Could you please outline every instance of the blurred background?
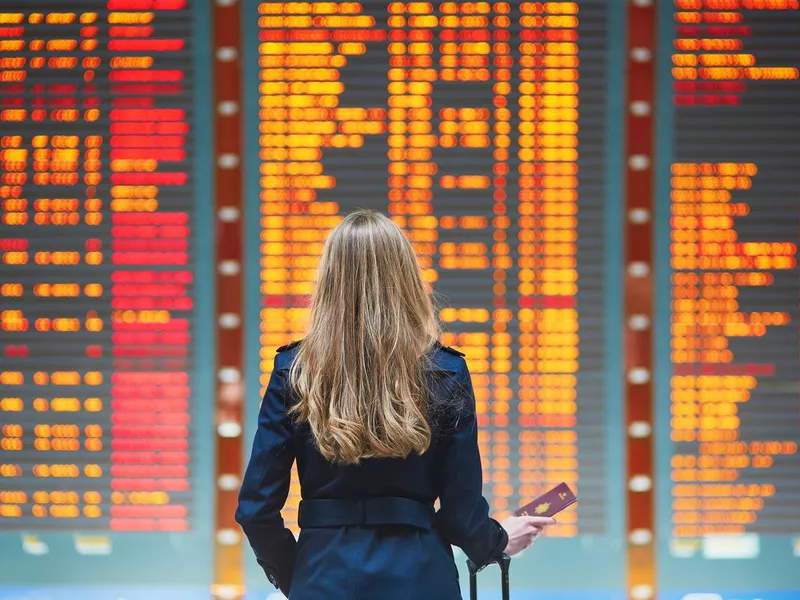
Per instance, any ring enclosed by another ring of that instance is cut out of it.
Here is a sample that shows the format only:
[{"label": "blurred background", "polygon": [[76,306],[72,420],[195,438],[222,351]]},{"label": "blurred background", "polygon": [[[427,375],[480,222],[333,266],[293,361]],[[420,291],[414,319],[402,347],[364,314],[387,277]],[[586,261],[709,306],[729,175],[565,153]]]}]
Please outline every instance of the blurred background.
[{"label": "blurred background", "polygon": [[[797,0],[583,0],[579,2],[313,2],[149,0],[0,1],[0,600],[277,599],[233,521],[236,494],[276,347],[302,337],[319,253],[327,231],[349,210],[363,205],[384,211],[405,227],[420,253],[446,330],[442,341],[466,352],[478,401],[486,495],[498,519],[561,481],[576,489],[580,503],[559,516],[559,526],[512,563],[513,600],[789,600],[800,598],[800,279],[796,265],[800,225],[800,13]],[[500,598],[497,568],[480,573],[481,598]],[[284,516],[294,526],[299,489],[295,481]],[[457,554],[465,592],[464,556]]]}]

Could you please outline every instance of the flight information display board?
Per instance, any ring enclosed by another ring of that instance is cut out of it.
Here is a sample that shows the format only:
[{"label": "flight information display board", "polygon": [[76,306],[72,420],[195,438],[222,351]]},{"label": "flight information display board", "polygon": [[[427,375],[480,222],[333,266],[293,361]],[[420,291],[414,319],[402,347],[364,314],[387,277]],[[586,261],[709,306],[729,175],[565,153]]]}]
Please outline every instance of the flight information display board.
[{"label": "flight information display board", "polygon": [[[74,557],[138,550],[133,565],[143,565],[176,548],[177,532],[209,541],[209,441],[197,440],[198,427],[210,439],[210,335],[209,275],[198,270],[210,269],[207,182],[195,165],[195,143],[207,128],[207,116],[197,120],[196,97],[208,94],[196,85],[195,43],[198,17],[185,0],[90,0],[57,7],[51,2],[1,2],[0,7],[0,395],[0,530],[9,536],[3,544],[4,584],[23,576],[30,558],[54,552],[66,538],[50,535],[57,531],[74,536],[62,559],[65,565]],[[189,549],[191,560],[202,563],[211,546]],[[186,576],[156,567],[169,580]],[[157,531],[155,536],[121,535]]]},{"label": "flight information display board", "polygon": [[[445,329],[442,342],[465,352],[476,393],[486,493],[494,515],[500,517],[563,480],[575,488],[582,501],[560,515],[548,557],[536,556],[548,566],[536,570],[539,585],[563,585],[562,566],[570,553],[591,564],[583,587],[622,587],[621,557],[608,554],[608,538],[619,540],[622,520],[621,443],[608,438],[606,420],[620,413],[620,395],[607,393],[618,381],[619,290],[606,264],[621,264],[613,227],[619,196],[609,201],[607,174],[616,159],[606,133],[617,117],[620,68],[609,70],[619,60],[620,16],[605,2],[250,2],[245,2],[248,159],[249,319],[257,319],[249,344],[251,388],[265,389],[277,347],[304,336],[319,254],[328,232],[349,211],[359,206],[381,210],[405,228],[422,259],[425,278],[434,287]],[[294,528],[300,489],[295,477],[284,516]],[[253,562],[251,586],[264,587],[263,576]],[[534,583],[519,569],[514,582],[521,589]],[[251,414],[256,414],[258,397],[253,392]]]},{"label": "flight information display board", "polygon": [[661,164],[657,225],[660,237],[659,384],[659,512],[662,540],[659,568],[667,598],[679,598],[690,592],[714,592],[713,599],[794,598],[800,564],[800,379],[798,375],[800,283],[797,267],[797,245],[800,240],[800,173],[795,162],[800,150],[800,81],[799,2],[680,0],[661,9],[661,77],[658,154]]}]

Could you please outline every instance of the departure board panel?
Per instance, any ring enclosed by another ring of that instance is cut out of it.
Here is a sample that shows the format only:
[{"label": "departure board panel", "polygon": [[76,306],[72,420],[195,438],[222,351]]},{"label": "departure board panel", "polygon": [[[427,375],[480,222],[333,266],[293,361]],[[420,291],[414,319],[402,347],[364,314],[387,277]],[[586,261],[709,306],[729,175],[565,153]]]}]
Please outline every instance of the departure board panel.
[{"label": "departure board panel", "polygon": [[[87,532],[186,532],[193,528],[196,495],[209,493],[194,484],[195,414],[198,408],[195,345],[198,335],[197,311],[198,277],[196,218],[205,208],[198,205],[195,186],[193,16],[185,0],[96,0],[77,3],[13,2],[0,1],[0,366],[0,530]],[[109,538],[88,536],[76,544],[79,552],[103,554],[111,550]],[[20,549],[31,554],[43,553],[48,545],[35,536],[22,539]]]},{"label": "departure board panel", "polygon": [[[605,316],[616,311],[619,303],[609,309],[606,284],[606,200],[609,7],[607,2],[247,2],[249,132],[249,207],[253,222],[249,239],[252,316],[258,315],[261,331],[251,338],[252,372],[262,393],[273,366],[276,347],[304,336],[319,256],[327,234],[350,209],[368,207],[385,212],[406,230],[421,258],[425,279],[432,285],[445,331],[441,341],[465,353],[476,394],[485,490],[493,515],[500,517],[564,480],[582,498],[576,507],[562,513],[551,537],[606,536],[622,507],[609,508],[609,482],[620,478],[621,462],[609,471],[606,429],[608,361]],[[294,528],[300,489],[295,477],[283,516]],[[606,582],[622,572],[601,575]]]},{"label": "departure board panel", "polygon": [[800,13],[797,2],[680,0],[662,14],[661,32],[673,45],[663,49],[661,104],[665,109],[663,150],[659,224],[664,261],[659,297],[670,302],[660,326],[662,360],[671,363],[661,382],[662,398],[657,418],[662,429],[660,490],[665,580],[673,587],[680,572],[683,585],[701,582],[715,591],[733,590],[742,599],[741,589],[778,590],[792,586],[785,574],[800,569],[800,453],[800,334],[800,284],[797,267],[797,245],[800,240],[800,178],[795,161],[800,149],[797,132],[800,121],[800,42]]}]

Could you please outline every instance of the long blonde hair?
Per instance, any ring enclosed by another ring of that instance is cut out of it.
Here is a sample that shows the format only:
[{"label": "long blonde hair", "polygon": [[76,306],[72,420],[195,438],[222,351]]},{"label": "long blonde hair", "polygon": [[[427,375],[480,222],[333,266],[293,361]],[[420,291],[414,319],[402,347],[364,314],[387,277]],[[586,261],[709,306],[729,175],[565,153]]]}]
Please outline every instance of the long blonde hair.
[{"label": "long blonde hair", "polygon": [[361,459],[383,457],[404,457],[415,451],[421,455],[430,447],[431,438],[423,373],[423,359],[440,334],[432,299],[427,289],[412,245],[398,226],[382,214],[368,210],[358,210],[349,214],[328,236],[320,262],[316,286],[311,302],[311,324],[290,369],[290,386],[297,399],[292,409],[297,421],[308,423],[318,450],[330,461],[342,464],[357,464]]}]

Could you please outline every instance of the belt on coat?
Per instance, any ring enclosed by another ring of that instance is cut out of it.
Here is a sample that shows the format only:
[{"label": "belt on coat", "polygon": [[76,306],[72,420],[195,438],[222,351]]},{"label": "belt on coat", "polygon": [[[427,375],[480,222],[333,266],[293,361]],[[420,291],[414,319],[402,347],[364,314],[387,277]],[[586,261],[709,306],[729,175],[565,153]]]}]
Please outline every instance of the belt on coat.
[{"label": "belt on coat", "polygon": [[298,523],[301,528],[356,526],[400,525],[406,525],[428,530],[433,529],[434,511],[433,505],[412,499],[399,497],[380,497],[355,500],[337,499],[301,500],[298,510]]}]

